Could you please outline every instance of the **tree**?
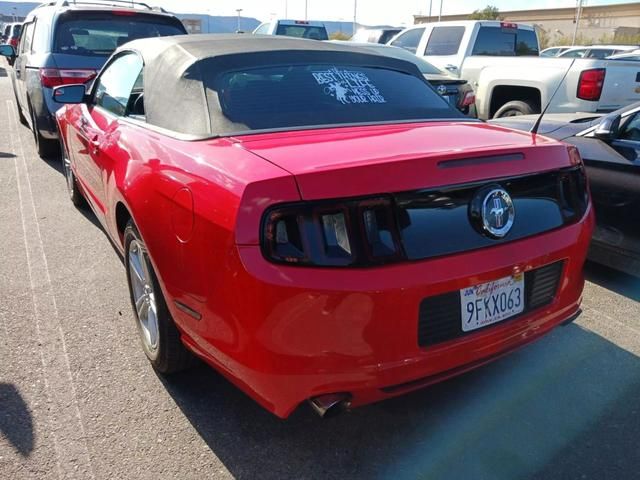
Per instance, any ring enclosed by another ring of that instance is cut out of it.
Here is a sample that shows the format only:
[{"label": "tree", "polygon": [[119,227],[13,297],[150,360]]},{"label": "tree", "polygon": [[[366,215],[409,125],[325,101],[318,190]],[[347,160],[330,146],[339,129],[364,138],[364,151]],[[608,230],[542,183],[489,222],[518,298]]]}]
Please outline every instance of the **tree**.
[{"label": "tree", "polygon": [[469,17],[469,19],[476,20],[500,20],[499,12],[498,8],[494,6],[488,5],[484,9],[480,10],[475,10]]}]

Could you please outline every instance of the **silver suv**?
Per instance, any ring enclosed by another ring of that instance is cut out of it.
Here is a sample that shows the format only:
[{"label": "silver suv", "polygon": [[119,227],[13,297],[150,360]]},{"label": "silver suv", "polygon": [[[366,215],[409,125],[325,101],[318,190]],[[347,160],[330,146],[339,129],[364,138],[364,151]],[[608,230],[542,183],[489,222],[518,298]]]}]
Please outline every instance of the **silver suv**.
[{"label": "silver suv", "polygon": [[39,154],[42,158],[58,155],[58,134],[53,114],[60,107],[52,98],[53,86],[91,82],[111,54],[118,46],[135,39],[148,37],[187,34],[185,28],[179,19],[161,9],[152,8],[146,4],[124,0],[114,0],[106,1],[58,0],[45,3],[34,9],[25,20],[17,49],[3,45],[0,52],[14,62],[12,82],[21,122],[32,129]]}]

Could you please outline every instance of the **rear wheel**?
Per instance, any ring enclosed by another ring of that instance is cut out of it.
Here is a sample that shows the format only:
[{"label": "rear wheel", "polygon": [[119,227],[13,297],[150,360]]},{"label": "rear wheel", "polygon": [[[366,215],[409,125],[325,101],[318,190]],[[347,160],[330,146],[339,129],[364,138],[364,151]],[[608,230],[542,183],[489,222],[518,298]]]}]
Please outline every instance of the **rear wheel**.
[{"label": "rear wheel", "polygon": [[129,221],[124,233],[125,249],[125,261],[131,300],[144,352],[155,370],[164,374],[171,373],[186,369],[195,363],[195,357],[185,348],[180,339],[180,334],[169,312],[143,240],[133,222]]},{"label": "rear wheel", "polygon": [[510,101],[502,106],[499,110],[495,113],[494,118],[512,117],[515,116],[528,115],[536,113],[536,109],[534,105],[533,105],[527,101]]},{"label": "rear wheel", "polygon": [[36,117],[35,113],[32,108],[30,110],[31,114],[32,130],[37,151],[39,156],[44,159],[55,158],[60,154],[58,141],[44,138],[40,133],[37,126]]},{"label": "rear wheel", "polygon": [[28,122],[22,111],[21,107],[19,103],[17,95],[16,96],[15,91],[14,89],[14,93],[18,114],[19,120],[22,125],[27,126],[28,126]]}]

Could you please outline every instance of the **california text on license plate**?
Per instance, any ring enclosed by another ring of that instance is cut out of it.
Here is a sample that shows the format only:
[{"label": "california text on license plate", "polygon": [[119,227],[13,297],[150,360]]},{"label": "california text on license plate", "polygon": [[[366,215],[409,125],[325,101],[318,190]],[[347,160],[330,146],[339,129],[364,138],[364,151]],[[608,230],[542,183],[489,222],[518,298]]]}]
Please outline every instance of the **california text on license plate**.
[{"label": "california text on license plate", "polygon": [[506,277],[490,282],[462,289],[460,293],[462,316],[462,330],[466,332],[475,330],[501,321],[523,312],[524,308],[524,274]]}]

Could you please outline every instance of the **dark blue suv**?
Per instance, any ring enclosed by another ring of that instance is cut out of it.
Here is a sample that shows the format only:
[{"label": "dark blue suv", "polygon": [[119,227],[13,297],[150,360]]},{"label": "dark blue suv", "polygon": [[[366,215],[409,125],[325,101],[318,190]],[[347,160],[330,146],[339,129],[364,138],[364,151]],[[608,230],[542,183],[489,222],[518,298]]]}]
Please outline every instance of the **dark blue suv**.
[{"label": "dark blue suv", "polygon": [[116,0],[106,1],[58,0],[42,4],[29,14],[24,23],[17,51],[5,45],[0,53],[9,57],[10,61],[15,60],[12,81],[21,123],[31,126],[40,157],[57,156],[59,145],[54,114],[61,105],[54,102],[52,97],[53,87],[66,84],[91,82],[113,51],[122,44],[138,38],[187,34],[185,28],[179,19],[161,9],[152,8],[145,4],[126,0]]}]

